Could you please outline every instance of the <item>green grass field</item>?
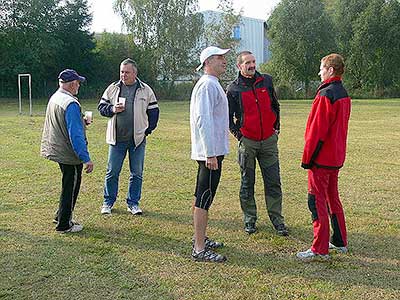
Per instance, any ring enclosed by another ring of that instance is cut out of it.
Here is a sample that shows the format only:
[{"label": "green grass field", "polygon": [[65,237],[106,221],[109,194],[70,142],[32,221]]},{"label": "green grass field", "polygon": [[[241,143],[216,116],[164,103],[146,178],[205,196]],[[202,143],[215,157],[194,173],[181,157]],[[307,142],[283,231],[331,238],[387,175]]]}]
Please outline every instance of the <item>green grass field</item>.
[{"label": "green grass field", "polygon": [[237,144],[231,139],[231,154],[225,160],[221,183],[210,213],[209,236],[227,244],[220,252],[229,258],[226,264],[194,263],[190,258],[192,232],[191,207],[196,165],[190,158],[189,106],[188,102],[160,102],[161,116],[158,129],[148,138],[142,203],[144,216],[136,217],[128,214],[124,200],[127,189],[128,167],[125,163],[121,176],[119,198],[112,216],[101,216],[100,211],[108,148],[105,142],[106,119],[97,114],[95,101],[82,101],[82,109],[95,111],[94,122],[88,129],[89,149],[96,168],[92,174],[84,174],[75,216],[84,226],[82,233],[71,235],[60,235],[55,232],[52,217],[58,202],[61,175],[57,164],[41,158],[39,152],[45,105],[34,103],[34,116],[18,115],[17,102],[0,103],[0,140],[1,148],[0,169],[0,299],[197,299],[201,300],[210,299],[400,299],[400,210],[399,206],[400,184],[400,100],[354,100],[350,125],[347,160],[340,174],[339,186],[347,220],[350,253],[336,254],[330,262],[305,264],[295,259],[295,252],[309,248],[312,238],[311,218],[307,206],[307,185],[306,172],[300,168],[304,129],[311,101],[281,101],[282,127],[279,144],[284,195],[284,214],[291,233],[288,238],[276,236],[266,214],[261,177],[258,172],[256,194],[259,211],[258,233],[251,236],[244,234],[238,195],[240,180],[236,157]]}]

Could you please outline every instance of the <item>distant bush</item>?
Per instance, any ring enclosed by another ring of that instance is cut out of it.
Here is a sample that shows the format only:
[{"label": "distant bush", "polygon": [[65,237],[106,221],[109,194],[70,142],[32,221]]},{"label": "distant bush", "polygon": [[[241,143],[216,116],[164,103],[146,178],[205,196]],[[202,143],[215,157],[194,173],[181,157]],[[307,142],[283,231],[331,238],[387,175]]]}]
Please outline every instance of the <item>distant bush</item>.
[{"label": "distant bush", "polygon": [[293,99],[297,98],[296,95],[296,93],[294,89],[290,84],[286,83],[281,83],[276,86],[275,85],[275,89],[278,99]]},{"label": "distant bush", "polygon": [[194,82],[188,81],[169,82],[163,81],[158,81],[154,87],[155,92],[158,99],[167,100],[190,100],[191,93],[194,86]]}]

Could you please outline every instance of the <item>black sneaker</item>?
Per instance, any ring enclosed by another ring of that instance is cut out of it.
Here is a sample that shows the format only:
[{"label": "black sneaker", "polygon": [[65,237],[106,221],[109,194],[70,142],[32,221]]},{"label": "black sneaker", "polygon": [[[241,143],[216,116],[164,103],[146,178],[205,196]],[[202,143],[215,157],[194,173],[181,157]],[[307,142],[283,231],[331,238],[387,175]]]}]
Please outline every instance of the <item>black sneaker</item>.
[{"label": "black sneaker", "polygon": [[[218,242],[213,240],[206,236],[205,239],[205,248],[210,249],[214,249],[221,248],[225,245],[221,242]],[[194,245],[195,241],[193,237],[192,241],[192,245],[194,248]]]},{"label": "black sneaker", "polygon": [[246,233],[251,234],[255,233],[257,230],[256,225],[255,227],[255,223],[246,223],[244,229]]},{"label": "black sneaker", "polygon": [[196,252],[196,251],[193,247],[192,252],[192,258],[194,261],[205,262],[210,262],[221,263],[226,261],[227,259],[225,256],[218,254],[207,248],[200,252]]},{"label": "black sneaker", "polygon": [[275,227],[277,235],[284,236],[288,236],[289,234],[288,229],[285,225],[285,224],[281,223],[283,224],[280,224]]}]

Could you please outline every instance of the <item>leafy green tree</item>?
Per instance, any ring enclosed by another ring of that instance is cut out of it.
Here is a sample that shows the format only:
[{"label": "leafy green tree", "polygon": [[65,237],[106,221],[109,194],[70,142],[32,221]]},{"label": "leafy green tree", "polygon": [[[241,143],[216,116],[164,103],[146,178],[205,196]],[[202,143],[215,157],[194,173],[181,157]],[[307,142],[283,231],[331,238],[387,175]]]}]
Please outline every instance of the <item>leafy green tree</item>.
[{"label": "leafy green tree", "polygon": [[56,9],[56,2],[52,0],[34,1],[22,1],[0,0],[0,4],[3,8],[0,21],[0,26],[2,30],[1,37],[6,46],[3,50],[0,68],[0,74],[9,76],[24,72],[29,72],[41,76],[45,71],[44,60],[52,61],[56,55],[58,49],[57,40],[54,35],[54,28],[56,24],[54,16],[57,14]]},{"label": "leafy green tree", "polygon": [[139,78],[148,83],[155,83],[152,81],[156,76],[155,68],[151,61],[147,59],[146,54],[141,51],[135,44],[131,34],[113,33],[104,32],[95,36],[96,44],[95,52],[97,56],[97,60],[99,65],[97,69],[97,74],[100,82],[107,84],[111,82],[119,79],[119,67],[122,60],[129,57],[133,59],[137,62],[139,71]]},{"label": "leafy green tree", "polygon": [[320,59],[325,55],[332,51],[335,47],[331,20],[325,9],[324,3],[320,0],[282,0],[277,6],[268,20],[270,42],[272,55],[271,68],[279,81],[292,83],[301,82],[303,86],[306,97],[311,95],[310,84],[313,80],[318,80],[317,74],[319,69]]},{"label": "leafy green tree", "polygon": [[212,19],[208,24],[204,24],[204,37],[203,42],[204,46],[215,45],[220,46],[218,47],[235,49],[239,45],[239,41],[233,37],[233,33],[234,27],[240,25],[241,17],[241,12],[237,13],[234,11],[233,4],[233,0],[219,0],[218,9],[222,12],[219,13],[217,18]]},{"label": "leafy green tree", "polygon": [[2,58],[0,62],[0,80],[11,86],[11,90],[15,92],[16,87],[15,83],[18,73],[31,73],[34,96],[41,96],[54,90],[57,74],[64,67],[74,68],[81,72],[90,72],[91,51],[94,47],[92,37],[88,31],[91,20],[91,16],[88,12],[87,0],[33,0],[29,1],[21,0],[0,0],[1,11],[0,16],[0,26],[1,30],[0,39],[0,54]]},{"label": "leafy green tree", "polygon": [[[218,8],[221,12],[214,18],[213,18],[208,22],[204,24],[204,29],[202,39],[202,48],[213,45],[223,48],[228,48],[232,50],[226,55],[228,67],[235,66],[238,46],[240,41],[234,38],[233,32],[236,26],[240,26],[241,18],[241,12],[236,13],[233,7],[233,0],[219,0]],[[235,77],[237,69],[232,67],[227,69],[227,72],[223,75],[223,79],[230,80]]]},{"label": "leafy green tree", "polygon": [[354,27],[357,21],[361,16],[368,4],[370,0],[325,0],[327,12],[331,17],[333,22],[333,27],[334,37],[337,49],[336,52],[341,54],[345,58],[346,64],[346,85],[353,88],[360,88],[361,86],[360,76],[361,76],[359,68],[352,65],[350,57],[352,52],[352,48],[351,44],[354,37]]},{"label": "leafy green tree", "polygon": [[385,88],[389,88],[399,83],[400,75],[400,71],[399,67],[400,63],[400,3],[395,0],[370,0],[368,5],[357,20],[353,23],[354,35],[350,42],[351,50],[349,60],[349,66],[358,81],[358,85],[365,89],[375,91],[375,95],[381,97],[385,92]]},{"label": "leafy green tree", "polygon": [[74,67],[89,75],[91,71],[91,65],[93,61],[93,50],[95,47],[95,43],[92,35],[89,31],[92,20],[92,17],[88,9],[88,4],[87,0],[68,0],[70,1],[61,2],[58,8],[57,27],[56,36],[61,43],[62,47],[62,56],[58,55],[58,65],[65,67]]},{"label": "leafy green tree", "polygon": [[334,21],[335,37],[339,53],[343,54],[346,60],[346,84],[359,93],[367,95],[374,91],[376,96],[383,96],[386,90],[390,90],[397,86],[399,89],[399,73],[396,67],[399,61],[399,1],[393,0],[332,0],[327,2],[328,11]]},{"label": "leafy green tree", "polygon": [[192,52],[197,45],[202,27],[202,17],[195,13],[197,8],[197,0],[115,0],[115,9],[121,16],[127,29],[132,33],[136,45],[140,48],[143,53],[147,53],[151,62],[156,64],[158,78],[164,80],[173,81],[180,77],[191,73],[194,64]]}]

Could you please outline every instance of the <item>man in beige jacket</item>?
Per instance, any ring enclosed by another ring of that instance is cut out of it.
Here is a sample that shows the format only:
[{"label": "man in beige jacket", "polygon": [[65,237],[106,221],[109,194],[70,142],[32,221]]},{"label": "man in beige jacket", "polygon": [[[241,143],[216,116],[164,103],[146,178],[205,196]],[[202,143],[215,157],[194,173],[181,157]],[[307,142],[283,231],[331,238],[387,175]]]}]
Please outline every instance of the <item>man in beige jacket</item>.
[{"label": "man in beige jacket", "polygon": [[120,80],[109,85],[103,94],[98,106],[98,109],[101,115],[109,118],[107,128],[106,137],[106,141],[109,145],[109,152],[107,170],[105,178],[104,195],[104,201],[101,210],[101,214],[110,214],[113,206],[117,198],[119,177],[122,166],[127,152],[129,152],[129,160],[130,174],[128,190],[126,201],[127,203],[127,210],[134,215],[141,215],[142,211],[139,204],[141,197],[143,169],[145,153],[146,137],[156,128],[159,116],[159,110],[157,100],[151,88],[146,84],[137,78],[137,65],[132,59],[128,58],[123,61],[120,66]]}]

